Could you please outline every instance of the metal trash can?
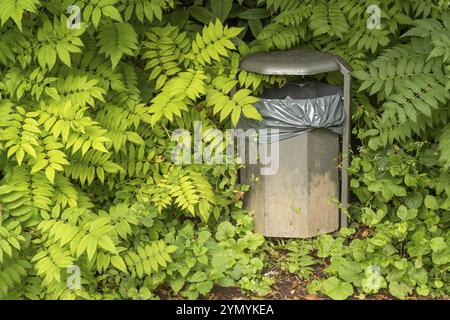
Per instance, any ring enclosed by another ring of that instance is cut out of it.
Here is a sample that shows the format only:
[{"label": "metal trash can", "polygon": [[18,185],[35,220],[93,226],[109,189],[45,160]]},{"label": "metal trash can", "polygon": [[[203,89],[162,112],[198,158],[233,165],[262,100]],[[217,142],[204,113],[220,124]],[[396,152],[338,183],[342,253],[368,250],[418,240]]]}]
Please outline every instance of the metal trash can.
[{"label": "metal trash can", "polygon": [[[238,127],[244,130],[253,129],[269,129],[258,136],[259,140],[269,144],[278,143],[278,170],[275,174],[261,175],[263,165],[259,163],[246,165],[241,171],[241,181],[250,185],[250,190],[245,197],[246,208],[254,211],[256,231],[266,236],[278,237],[306,238],[335,231],[347,224],[347,217],[344,213],[348,199],[348,178],[347,174],[350,124],[350,69],[344,61],[335,55],[306,49],[293,49],[295,50],[259,53],[248,56],[241,61],[241,68],[249,71],[263,74],[294,75],[311,75],[324,72],[339,71],[344,75],[344,90],[327,84],[314,82],[304,83],[289,83],[283,87],[265,90],[261,100],[255,106],[260,112],[263,118],[261,122],[244,118],[240,119]],[[340,200],[342,208],[341,215],[336,200]]]}]

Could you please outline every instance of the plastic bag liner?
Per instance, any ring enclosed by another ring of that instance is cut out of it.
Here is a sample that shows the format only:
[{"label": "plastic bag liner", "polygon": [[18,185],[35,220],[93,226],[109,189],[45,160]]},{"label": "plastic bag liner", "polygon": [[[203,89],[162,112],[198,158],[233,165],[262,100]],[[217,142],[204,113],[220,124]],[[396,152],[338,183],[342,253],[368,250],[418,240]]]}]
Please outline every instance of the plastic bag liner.
[{"label": "plastic bag liner", "polygon": [[[255,104],[263,119],[262,121],[241,117],[237,127],[243,129],[255,129],[259,134],[259,140],[262,142],[274,142],[290,138],[315,128],[326,128],[338,134],[342,134],[344,121],[344,116],[342,96],[342,91],[339,87],[317,82],[307,82],[309,83],[288,84],[280,88],[274,88],[266,89],[259,102]],[[274,133],[270,129],[279,129],[278,134]],[[258,129],[268,129],[264,131],[258,131]]]}]

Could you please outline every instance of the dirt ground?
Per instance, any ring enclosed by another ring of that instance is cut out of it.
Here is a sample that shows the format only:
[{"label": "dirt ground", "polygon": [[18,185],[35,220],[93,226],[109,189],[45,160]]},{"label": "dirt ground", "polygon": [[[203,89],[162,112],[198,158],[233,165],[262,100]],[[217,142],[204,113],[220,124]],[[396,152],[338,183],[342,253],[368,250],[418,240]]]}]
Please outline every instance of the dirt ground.
[{"label": "dirt ground", "polygon": [[[276,278],[275,284],[272,287],[272,291],[267,296],[259,297],[255,295],[251,295],[244,293],[237,287],[225,288],[216,286],[210,294],[203,299],[214,300],[243,300],[247,299],[290,300],[329,300],[328,296],[320,295],[313,295],[309,293],[306,287],[309,282],[300,280],[295,274],[288,274],[281,270],[276,270],[272,273]],[[372,294],[370,295],[356,294],[349,299],[354,300],[399,300],[387,293],[385,294]],[[437,298],[431,296],[429,297],[411,297],[407,300],[436,300]],[[449,296],[444,297],[440,297],[439,300],[450,300]]]},{"label": "dirt ground", "polygon": [[[271,286],[272,290],[268,295],[261,297],[254,295],[243,293],[238,287],[225,288],[216,286],[206,299],[215,299],[219,300],[223,299],[230,300],[257,299],[280,300],[328,300],[329,298],[323,295],[315,295],[309,294],[307,287],[308,281],[302,280],[300,279],[294,274],[287,273],[277,268],[270,273],[276,278],[274,285]],[[360,299],[391,300],[396,298],[388,295],[378,294],[377,295],[365,296],[355,296],[352,298],[358,300]],[[315,277],[320,276],[321,269],[315,273]]]}]

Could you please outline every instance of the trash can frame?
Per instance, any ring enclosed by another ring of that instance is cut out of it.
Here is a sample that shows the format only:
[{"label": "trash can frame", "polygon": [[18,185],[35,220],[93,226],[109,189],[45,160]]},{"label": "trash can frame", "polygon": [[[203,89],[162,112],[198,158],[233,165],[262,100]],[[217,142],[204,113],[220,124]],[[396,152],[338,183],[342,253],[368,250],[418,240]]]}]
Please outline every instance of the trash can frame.
[{"label": "trash can frame", "polygon": [[308,49],[294,49],[285,51],[260,52],[244,57],[240,64],[240,68],[252,72],[267,75],[290,75],[305,76],[338,71],[343,75],[343,103],[345,119],[343,127],[341,151],[342,162],[341,163],[341,193],[340,198],[342,206],[340,217],[340,227],[346,227],[348,224],[348,218],[345,212],[348,208],[349,192],[349,185],[348,172],[351,129],[351,114],[350,110],[351,90],[351,67],[340,57],[334,54]]}]

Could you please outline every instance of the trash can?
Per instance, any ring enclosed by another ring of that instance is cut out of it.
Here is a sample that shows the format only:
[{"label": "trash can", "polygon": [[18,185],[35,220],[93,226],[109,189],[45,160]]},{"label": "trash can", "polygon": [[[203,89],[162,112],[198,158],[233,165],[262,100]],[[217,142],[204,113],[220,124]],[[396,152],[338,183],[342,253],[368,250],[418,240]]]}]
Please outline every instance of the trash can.
[{"label": "trash can", "polygon": [[[264,120],[260,121],[244,118],[239,119],[238,127],[244,131],[251,129],[258,131],[258,144],[271,144],[270,151],[277,143],[278,159],[278,170],[269,174],[262,174],[264,165],[261,161],[253,164],[247,164],[240,174],[242,182],[250,185],[250,190],[244,198],[246,207],[254,212],[256,231],[271,237],[307,238],[335,231],[347,224],[345,212],[348,198],[348,180],[347,173],[350,123],[349,101],[350,79],[350,68],[336,55],[311,50],[298,49],[282,52],[259,53],[246,57],[241,63],[241,68],[254,72],[266,74],[307,75],[340,70],[344,75],[344,89],[327,84],[315,82],[299,83],[289,83],[281,88],[266,89],[256,106]],[[247,147],[241,157],[249,158]]]}]

